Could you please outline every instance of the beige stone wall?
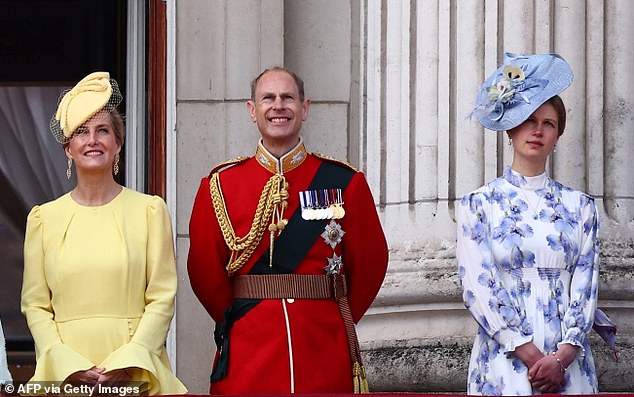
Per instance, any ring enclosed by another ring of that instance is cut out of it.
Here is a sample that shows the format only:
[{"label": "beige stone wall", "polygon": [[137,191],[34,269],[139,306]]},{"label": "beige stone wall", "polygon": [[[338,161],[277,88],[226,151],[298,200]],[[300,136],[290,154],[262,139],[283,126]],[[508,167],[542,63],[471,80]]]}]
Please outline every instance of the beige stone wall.
[{"label": "beige stone wall", "polygon": [[348,160],[365,171],[376,200],[392,252],[388,275],[377,300],[358,328],[374,391],[464,391],[467,360],[475,324],[463,307],[455,268],[453,200],[498,175],[510,159],[510,151],[503,138],[467,120],[477,86],[495,68],[504,50],[519,52],[559,52],[570,62],[575,73],[574,85],[563,94],[570,120],[548,171],[557,179],[595,195],[601,207],[603,248],[601,275],[600,303],[619,325],[620,363],[615,363],[600,343],[595,344],[602,391],[634,391],[632,372],[634,319],[634,168],[630,161],[634,152],[633,79],[629,73],[634,60],[634,3],[627,1],[574,0],[542,1],[330,0],[187,0],[175,2],[176,126],[177,255],[181,283],[177,303],[177,372],[194,394],[206,392],[213,351],[213,325],[191,291],[185,269],[188,244],[188,224],[192,201],[200,179],[214,164],[234,156],[253,153],[258,134],[245,112],[250,80],[266,67],[285,64],[305,79],[307,95],[314,101],[303,134],[309,148]]}]

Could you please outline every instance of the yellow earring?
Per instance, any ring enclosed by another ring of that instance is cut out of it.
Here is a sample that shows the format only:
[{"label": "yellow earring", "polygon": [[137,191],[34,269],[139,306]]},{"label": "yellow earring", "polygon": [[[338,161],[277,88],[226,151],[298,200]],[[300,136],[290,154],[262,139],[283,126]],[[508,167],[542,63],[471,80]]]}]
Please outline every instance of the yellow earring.
[{"label": "yellow earring", "polygon": [[119,153],[115,154],[114,164],[113,165],[113,169],[114,175],[118,175],[119,171]]},{"label": "yellow earring", "polygon": [[68,158],[66,174],[68,180],[70,180],[72,175],[72,159],[70,158]]}]

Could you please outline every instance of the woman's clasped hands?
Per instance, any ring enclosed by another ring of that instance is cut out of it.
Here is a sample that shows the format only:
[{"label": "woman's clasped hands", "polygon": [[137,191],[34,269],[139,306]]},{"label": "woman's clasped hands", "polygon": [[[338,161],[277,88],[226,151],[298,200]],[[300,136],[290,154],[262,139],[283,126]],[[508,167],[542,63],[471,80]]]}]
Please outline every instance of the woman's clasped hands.
[{"label": "woman's clasped hands", "polygon": [[528,372],[528,378],[533,388],[540,390],[543,393],[555,393],[562,389],[566,385],[565,372],[565,367],[561,366],[557,360],[557,356],[552,355],[545,355],[531,366]]},{"label": "woman's clasped hands", "polygon": [[566,371],[567,367],[574,359],[578,352],[579,347],[568,344],[561,344],[557,351],[550,354],[543,354],[533,343],[529,342],[516,348],[515,355],[523,361],[528,366],[528,379],[534,389],[538,389],[541,393],[558,393],[566,384]]},{"label": "woman's clasped hands", "polygon": [[107,371],[103,368],[94,367],[88,370],[75,372],[67,378],[67,382],[73,384],[95,385],[98,384],[109,386],[120,385],[130,381],[131,377],[127,369],[118,369]]},{"label": "woman's clasped hands", "polygon": [[557,392],[565,386],[567,380],[565,376],[567,368],[577,355],[580,347],[569,344],[561,344],[556,352],[554,352],[549,355],[545,355],[531,366],[528,373],[529,379],[533,387],[538,389],[543,393],[552,393]]}]

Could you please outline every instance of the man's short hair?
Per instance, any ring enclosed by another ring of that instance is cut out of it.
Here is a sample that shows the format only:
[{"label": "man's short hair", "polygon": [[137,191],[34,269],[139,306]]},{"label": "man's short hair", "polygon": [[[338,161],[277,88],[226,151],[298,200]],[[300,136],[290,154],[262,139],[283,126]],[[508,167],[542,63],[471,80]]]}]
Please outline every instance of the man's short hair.
[{"label": "man's short hair", "polygon": [[261,77],[268,72],[273,71],[281,71],[286,73],[290,75],[294,80],[298,89],[300,101],[303,102],[305,97],[304,88],[304,83],[302,79],[289,69],[282,67],[278,66],[274,66],[274,67],[263,70],[251,83],[251,99],[255,102],[255,91],[258,83]]}]

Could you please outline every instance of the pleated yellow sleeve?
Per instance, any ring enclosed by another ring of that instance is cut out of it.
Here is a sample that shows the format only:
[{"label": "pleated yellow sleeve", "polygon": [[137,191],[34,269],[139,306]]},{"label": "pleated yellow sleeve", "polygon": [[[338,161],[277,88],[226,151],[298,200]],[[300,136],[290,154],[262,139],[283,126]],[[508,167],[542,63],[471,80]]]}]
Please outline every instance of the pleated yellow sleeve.
[{"label": "pleated yellow sleeve", "polygon": [[24,256],[24,266],[21,307],[36,345],[36,359],[39,367],[47,368],[40,381],[62,381],[74,372],[91,369],[95,365],[89,360],[63,343],[58,332],[51,303],[51,292],[44,269],[43,228],[41,220],[41,206],[34,206],[28,216],[25,235]]}]

